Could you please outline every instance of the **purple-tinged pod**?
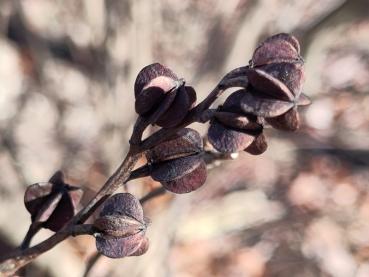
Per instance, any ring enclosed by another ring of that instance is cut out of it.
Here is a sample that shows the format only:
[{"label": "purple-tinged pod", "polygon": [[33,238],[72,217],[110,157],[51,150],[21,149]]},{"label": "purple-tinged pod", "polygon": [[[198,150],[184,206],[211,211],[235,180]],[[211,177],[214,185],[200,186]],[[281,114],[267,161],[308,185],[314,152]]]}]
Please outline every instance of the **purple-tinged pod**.
[{"label": "purple-tinged pod", "polygon": [[103,208],[95,222],[94,226],[97,231],[96,235],[96,246],[98,251],[105,256],[112,258],[122,258],[126,256],[134,256],[144,254],[148,248],[148,241],[145,235],[147,224],[144,217],[142,207],[138,199],[128,193],[119,193],[114,195],[106,201]]},{"label": "purple-tinged pod", "polygon": [[[304,81],[305,76],[304,75],[304,70],[303,63],[297,63],[282,62],[278,63],[274,63],[259,67],[259,71],[264,71],[266,74],[266,80],[268,75],[273,77],[283,83],[289,90],[290,98],[289,100],[293,100],[301,94],[302,88]],[[259,89],[253,85],[257,89],[267,93],[269,91],[266,89]]]},{"label": "purple-tinged pod", "polygon": [[[249,69],[246,73],[250,83],[254,89],[263,93],[273,98],[285,101],[293,101],[294,96],[288,86],[282,80],[278,79],[282,73],[272,71],[271,73],[260,69]],[[267,66],[273,66],[273,64]]]},{"label": "purple-tinged pod", "polygon": [[76,208],[82,196],[82,191],[80,188],[71,186],[65,183],[62,172],[58,171],[50,178],[49,182],[42,182],[31,185],[27,187],[24,197],[24,203],[26,208],[30,213],[32,222],[40,223],[43,228],[49,229],[55,232],[59,230],[74,216]]},{"label": "purple-tinged pod", "polygon": [[167,181],[162,181],[161,183],[162,185],[165,189],[174,193],[181,194],[188,193],[193,191],[199,188],[205,183],[207,176],[207,171],[205,162],[202,160],[198,166],[192,171],[181,177],[173,180]]},{"label": "purple-tinged pod", "polygon": [[257,47],[253,54],[252,61],[252,66],[258,66],[272,63],[280,61],[297,61],[302,60],[299,54],[300,48],[299,44],[296,38],[290,35],[286,34],[278,34],[268,38]]},{"label": "purple-tinged pod", "polygon": [[253,91],[253,93],[249,92],[245,92],[241,102],[241,109],[246,113],[250,113],[257,116],[268,118],[279,116],[285,113],[289,110],[294,106],[293,102],[284,101],[275,99],[268,97],[257,91]]},{"label": "purple-tinged pod", "polygon": [[184,119],[190,110],[194,105],[196,101],[196,94],[195,90],[191,87],[187,86],[181,86],[177,91],[177,93],[173,102],[170,106],[168,110],[162,115],[156,123],[159,126],[166,128],[171,128],[176,126],[180,124]]},{"label": "purple-tinged pod", "polygon": [[211,123],[208,132],[208,139],[211,145],[218,151],[224,153],[233,153],[241,151],[248,147],[252,143],[256,136],[250,134],[245,131],[237,130],[227,127],[222,124],[215,121]]},{"label": "purple-tinged pod", "polygon": [[203,161],[202,154],[197,154],[195,155],[187,156],[179,158],[172,160],[156,163],[153,164],[152,167],[151,177],[156,181],[162,182],[169,181],[180,178],[191,172],[200,165],[201,162]]},{"label": "purple-tinged pod", "polygon": [[155,124],[164,128],[171,128],[180,125],[190,110],[194,105],[196,101],[196,91],[191,87],[184,85],[184,80],[177,77],[177,75],[168,68],[158,63],[154,63],[143,68],[139,73],[136,79],[135,86],[135,109],[138,114],[148,119],[150,123]]},{"label": "purple-tinged pod", "polygon": [[150,163],[155,163],[173,159],[187,156],[203,152],[203,142],[202,138],[198,132],[190,128],[183,128],[174,135],[165,141],[157,145],[148,151],[147,150],[146,157]]},{"label": "purple-tinged pod", "polygon": [[279,116],[272,118],[266,118],[266,120],[270,125],[276,129],[278,129],[284,131],[295,131],[299,129],[300,123],[299,115],[297,111],[297,107],[294,107],[287,112]]},{"label": "purple-tinged pod", "polygon": [[245,151],[253,155],[260,155],[266,151],[268,146],[265,135],[262,132],[261,134],[257,136],[253,142],[243,151]]}]

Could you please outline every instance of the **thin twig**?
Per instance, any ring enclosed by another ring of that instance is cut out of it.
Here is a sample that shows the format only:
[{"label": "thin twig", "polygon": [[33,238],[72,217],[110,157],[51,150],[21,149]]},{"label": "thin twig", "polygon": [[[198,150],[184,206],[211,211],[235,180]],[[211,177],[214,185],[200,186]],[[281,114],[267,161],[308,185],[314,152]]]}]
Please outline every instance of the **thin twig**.
[{"label": "thin twig", "polygon": [[89,234],[92,235],[95,231],[92,225],[74,225],[60,231],[56,233],[52,236],[44,241],[32,247],[23,250],[19,249],[5,257],[4,256],[0,265],[0,270],[1,276],[13,276],[17,270],[30,262],[43,253],[47,251],[65,239],[70,236],[76,236]]}]

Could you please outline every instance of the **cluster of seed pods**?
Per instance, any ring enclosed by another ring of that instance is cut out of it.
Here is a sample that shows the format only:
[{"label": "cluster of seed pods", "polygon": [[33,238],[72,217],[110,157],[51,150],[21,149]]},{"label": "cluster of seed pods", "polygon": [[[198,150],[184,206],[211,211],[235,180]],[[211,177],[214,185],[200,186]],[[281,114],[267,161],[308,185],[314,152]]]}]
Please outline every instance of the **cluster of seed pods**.
[{"label": "cluster of seed pods", "polygon": [[[301,92],[304,79],[304,62],[300,55],[300,45],[294,37],[287,34],[278,34],[267,39],[259,45],[253,54],[250,64],[246,69],[243,77],[247,79],[247,86],[233,92],[215,112],[208,131],[208,140],[218,152],[231,153],[242,151],[255,155],[263,153],[268,147],[263,131],[266,123],[277,129],[293,132],[299,128],[298,106],[307,105],[311,101]],[[204,184],[207,176],[206,165],[203,155],[203,140],[198,132],[189,128],[178,129],[177,133],[145,152],[147,164],[131,173],[131,179],[148,176],[161,183],[166,190],[179,194],[192,192]],[[158,63],[154,63],[143,68],[137,76],[134,87],[136,112],[150,124],[155,124],[163,128],[172,128],[180,125],[194,106],[196,99],[196,92],[168,68]],[[139,200],[129,193],[117,193],[107,200],[93,226],[95,233],[97,250],[103,255],[113,258],[142,255],[147,251],[149,244],[145,234],[148,223]],[[48,182],[35,184],[28,187],[25,196],[25,205],[32,217],[32,221],[57,232],[73,217],[76,206],[82,195],[80,190],[65,183],[61,172],[57,172]]]},{"label": "cluster of seed pods", "polygon": [[80,188],[68,185],[64,181],[64,175],[59,171],[52,176],[48,182],[42,182],[31,185],[27,187],[24,198],[25,207],[31,215],[31,219],[33,223],[39,223],[44,228],[46,228],[56,232],[62,228],[75,214],[75,209],[79,202],[82,196],[82,191]]},{"label": "cluster of seed pods", "polygon": [[297,39],[290,35],[282,33],[268,38],[258,46],[253,55],[249,68],[245,72],[248,82],[247,87],[230,95],[223,105],[219,109],[211,123],[208,134],[209,140],[216,150],[227,153],[236,152],[244,150],[252,154],[261,154],[266,150],[267,145],[263,131],[265,121],[275,128],[286,131],[296,131],[299,127],[299,116],[297,110],[298,106],[308,105],[310,101],[302,92],[302,87],[304,80],[304,62],[300,55],[300,47]]}]

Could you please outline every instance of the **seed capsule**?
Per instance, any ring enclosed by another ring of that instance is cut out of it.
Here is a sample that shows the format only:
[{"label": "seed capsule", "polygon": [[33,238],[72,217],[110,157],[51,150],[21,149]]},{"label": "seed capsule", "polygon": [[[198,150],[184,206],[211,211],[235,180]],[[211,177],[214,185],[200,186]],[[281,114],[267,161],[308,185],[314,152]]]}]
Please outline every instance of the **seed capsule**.
[{"label": "seed capsule", "polygon": [[144,218],[142,206],[137,198],[128,193],[118,193],[109,198],[105,203],[99,217],[94,221],[94,226],[98,232],[96,235],[96,246],[98,251],[105,256],[112,258],[121,258],[127,256],[135,256],[144,254],[148,248],[148,241],[145,235],[147,225]]},{"label": "seed capsule", "polygon": [[135,105],[136,112],[140,115],[149,119],[153,123],[165,128],[170,128],[179,125],[184,119],[189,111],[193,106],[196,101],[196,92],[192,87],[184,86],[184,81],[178,78],[177,75],[168,68],[158,63],[154,63],[143,68],[139,73],[136,79],[135,86],[135,96],[136,100]]},{"label": "seed capsule", "polygon": [[160,182],[167,190],[176,193],[187,193],[197,189],[198,188],[203,185],[206,179],[206,166],[204,162],[202,154],[203,150],[203,144],[201,136],[194,130],[189,128],[185,128],[178,131],[175,135],[151,149],[147,152],[146,156],[150,164],[150,174],[153,179]]},{"label": "seed capsule", "polygon": [[28,186],[24,196],[24,201],[26,209],[30,212],[32,221],[42,223],[42,227],[49,229],[55,232],[61,229],[75,214],[75,209],[79,202],[82,196],[82,190],[79,188],[71,186],[65,183],[62,172],[58,171],[50,178],[49,182],[44,182],[38,183]]}]

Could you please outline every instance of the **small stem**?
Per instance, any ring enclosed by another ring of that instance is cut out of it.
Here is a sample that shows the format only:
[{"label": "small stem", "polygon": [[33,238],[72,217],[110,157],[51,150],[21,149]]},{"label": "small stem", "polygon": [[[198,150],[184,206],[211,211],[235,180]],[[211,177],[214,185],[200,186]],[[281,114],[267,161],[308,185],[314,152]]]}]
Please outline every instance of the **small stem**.
[{"label": "small stem", "polygon": [[148,165],[144,165],[132,171],[129,177],[125,182],[126,183],[132,180],[140,178],[149,176],[150,174],[150,166]]},{"label": "small stem", "polygon": [[0,276],[13,276],[17,270],[24,266],[36,258],[43,253],[47,251],[65,239],[70,236],[74,236],[90,234],[94,234],[94,228],[90,225],[76,225],[66,229],[62,229],[62,230],[56,233],[44,241],[32,247],[23,250],[19,249],[12,253],[7,256],[1,258],[0,269]]},{"label": "small stem", "polygon": [[24,249],[29,248],[32,238],[36,235],[41,228],[43,226],[41,226],[42,224],[38,222],[33,222],[30,226],[23,241],[20,246],[21,249]]},{"label": "small stem", "polygon": [[72,225],[85,222],[90,215],[111,195],[114,191],[118,189],[119,185],[123,184],[128,178],[133,168],[140,156],[140,154],[132,153],[130,150],[122,163],[112,176],[109,178],[97,194],[90,201],[72,220],[68,225]]}]

